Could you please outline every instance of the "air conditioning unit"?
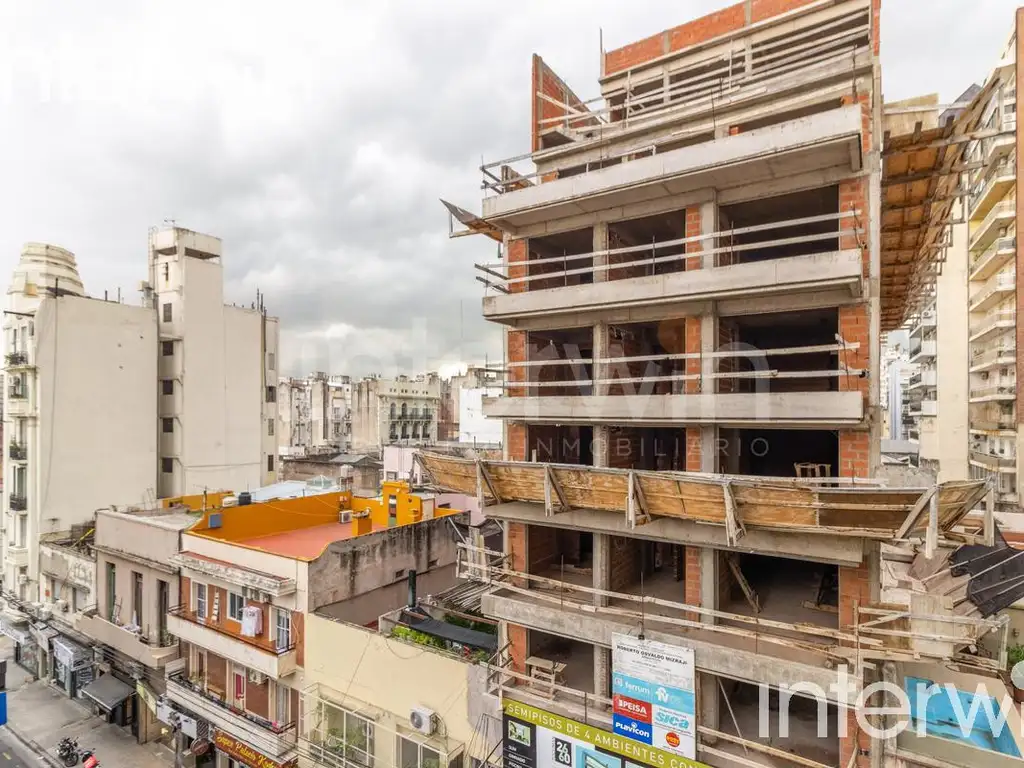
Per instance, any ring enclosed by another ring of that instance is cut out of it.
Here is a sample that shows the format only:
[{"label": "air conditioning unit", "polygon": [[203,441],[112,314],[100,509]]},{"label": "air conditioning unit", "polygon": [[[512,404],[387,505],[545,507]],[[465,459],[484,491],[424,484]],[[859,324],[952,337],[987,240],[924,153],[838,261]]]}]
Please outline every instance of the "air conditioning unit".
[{"label": "air conditioning unit", "polygon": [[263,684],[266,680],[266,676],[264,673],[253,670],[249,670],[247,678],[249,682],[254,684],[259,685]]},{"label": "air conditioning unit", "polygon": [[341,510],[339,513],[339,522],[343,524],[351,522],[352,516],[352,510]]},{"label": "air conditioning unit", "polygon": [[435,711],[419,706],[411,708],[409,716],[409,723],[410,727],[425,735],[431,735],[436,731],[437,719]]}]

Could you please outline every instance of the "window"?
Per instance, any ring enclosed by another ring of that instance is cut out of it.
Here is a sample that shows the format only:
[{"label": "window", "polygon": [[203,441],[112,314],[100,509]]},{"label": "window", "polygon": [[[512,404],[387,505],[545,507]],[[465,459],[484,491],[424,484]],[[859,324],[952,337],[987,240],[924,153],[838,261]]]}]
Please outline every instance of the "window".
[{"label": "window", "polygon": [[270,418],[272,419],[268,419],[268,436],[274,436],[275,432],[275,424],[274,419]]},{"label": "window", "polygon": [[163,433],[173,433],[173,418],[168,417],[164,417],[162,420],[162,429]]},{"label": "window", "polygon": [[241,622],[244,605],[244,600],[240,594],[230,592],[228,595],[228,617],[234,621]]},{"label": "window", "polygon": [[276,365],[275,354],[276,353],[270,352],[268,354],[268,369],[272,371],[275,370]]},{"label": "window", "polygon": [[398,755],[397,768],[435,768],[440,765],[440,753],[426,745],[412,739],[397,735],[398,745]]},{"label": "window", "polygon": [[275,612],[275,635],[276,645],[278,649],[288,649],[291,645],[291,625],[290,614],[287,610],[278,608]]},{"label": "window", "polygon": [[193,604],[193,610],[197,618],[201,619],[205,619],[207,615],[207,589],[206,584],[194,583]]},{"label": "window", "polygon": [[164,322],[172,322],[172,305],[169,303],[164,303],[162,307],[162,314]]},{"label": "window", "polygon": [[234,704],[240,709],[244,709],[245,701],[246,671],[244,667],[233,666],[233,691],[232,689]]},{"label": "window", "polygon": [[267,386],[266,389],[266,399],[265,397],[267,403],[272,403],[276,402],[276,386]]},{"label": "window", "polygon": [[161,343],[162,355],[165,356],[173,356],[174,352],[174,345],[173,341],[165,341]]},{"label": "window", "polygon": [[323,726],[323,733],[320,739],[324,748],[321,761],[329,765],[363,766],[370,768],[374,766],[375,744],[374,724],[369,720],[334,705],[326,704],[326,720]]},{"label": "window", "polygon": [[143,607],[143,575],[139,572],[132,571],[132,623],[137,626],[144,626]]},{"label": "window", "polygon": [[291,689],[279,683],[276,686],[276,697],[274,713],[274,717],[275,723],[279,726],[287,725],[290,721],[290,709]]},{"label": "window", "polygon": [[161,467],[163,473],[173,473],[173,458],[167,457],[163,457],[161,460]]},{"label": "window", "polygon": [[273,472],[275,464],[274,463],[274,455],[267,455],[267,472]]},{"label": "window", "polygon": [[116,565],[111,562],[106,562],[106,589],[107,607],[106,614],[110,622],[116,623],[117,619],[116,612]]},{"label": "window", "polygon": [[166,379],[162,381],[162,395],[173,395],[174,391],[174,383],[173,379]]},{"label": "window", "polygon": [[166,615],[170,608],[169,582],[162,580],[158,580],[158,630],[159,634],[158,641],[162,645],[166,642],[167,630],[167,626]]}]

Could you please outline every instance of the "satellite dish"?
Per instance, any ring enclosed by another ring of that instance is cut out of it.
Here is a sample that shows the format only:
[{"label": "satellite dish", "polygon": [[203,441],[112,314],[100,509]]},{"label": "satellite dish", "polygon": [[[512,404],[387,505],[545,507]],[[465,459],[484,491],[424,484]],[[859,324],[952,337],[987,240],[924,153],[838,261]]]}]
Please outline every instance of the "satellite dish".
[{"label": "satellite dish", "polygon": [[1012,668],[1010,672],[1011,681],[1016,688],[1024,689],[1024,660],[1015,664]]}]

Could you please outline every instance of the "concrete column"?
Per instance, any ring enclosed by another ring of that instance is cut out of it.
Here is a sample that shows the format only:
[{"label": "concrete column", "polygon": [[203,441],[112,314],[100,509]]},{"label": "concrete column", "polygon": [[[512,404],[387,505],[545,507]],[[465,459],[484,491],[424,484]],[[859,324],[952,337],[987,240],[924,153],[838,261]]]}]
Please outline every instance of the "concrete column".
[{"label": "concrete column", "polygon": [[[714,199],[704,203],[700,206],[701,222],[701,233],[716,233],[719,229],[717,194]],[[717,255],[711,252],[716,246],[716,237],[710,236],[701,241],[704,254],[702,262],[702,268],[707,269],[715,267]]]},{"label": "concrete column", "polygon": [[[611,540],[608,534],[595,534],[593,536],[593,553],[592,557],[593,583],[593,589],[610,590],[611,564]],[[608,698],[611,694],[609,686],[611,663],[611,653],[610,649],[594,645],[594,690],[596,695]],[[609,605],[607,597],[599,594],[594,594],[594,605],[600,607]]]},{"label": "concrete column", "polygon": [[[609,243],[608,222],[598,222],[593,229],[593,250],[596,252],[608,249]],[[608,264],[608,258],[605,254],[601,256],[595,256],[593,260],[595,269],[594,274],[594,282],[606,281],[608,276],[607,270],[597,270],[597,267]]]},{"label": "concrete column", "polygon": [[[701,607],[717,610],[719,606],[719,551],[708,547],[700,549],[701,567]],[[720,690],[717,678],[709,674],[699,674],[700,697],[699,702],[700,724],[719,731],[720,717]],[[712,745],[718,740],[708,737],[701,737],[701,743]],[[711,624],[715,623],[714,617],[702,615],[701,622]]]},{"label": "concrete column", "polygon": [[[703,355],[701,372],[703,377],[701,391],[707,393],[713,393],[717,391],[716,382],[711,376],[715,371],[715,360],[709,355],[718,348],[718,318],[714,306],[710,312],[701,316],[701,351]],[[714,424],[701,426],[701,472],[718,472],[718,427]]]}]

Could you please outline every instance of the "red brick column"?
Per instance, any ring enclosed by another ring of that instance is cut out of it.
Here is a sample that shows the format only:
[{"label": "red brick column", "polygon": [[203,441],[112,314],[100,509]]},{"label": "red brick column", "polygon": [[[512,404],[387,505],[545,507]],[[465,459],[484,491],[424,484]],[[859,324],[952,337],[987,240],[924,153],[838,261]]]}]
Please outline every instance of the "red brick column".
[{"label": "red brick column", "polygon": [[[855,606],[865,606],[871,604],[870,567],[863,563],[857,567],[839,567],[839,630],[851,631],[856,619]],[[854,750],[868,750],[871,745],[870,737],[859,729],[855,711],[845,710],[847,732],[840,740],[840,766],[847,766]],[[862,753],[853,764],[859,768],[867,768],[870,764],[870,757]],[[845,716],[841,710],[840,716]]]},{"label": "red brick column", "polygon": [[[684,602],[689,605],[701,606],[702,601],[702,575],[701,564],[702,552],[700,547],[685,546],[684,559]],[[684,617],[695,622],[700,620],[699,614],[688,612]]]},{"label": "red brick column", "polygon": [[[839,308],[839,333],[847,343],[859,343],[859,349],[840,352],[840,364],[852,369],[869,370],[869,322],[867,305],[853,305]],[[849,430],[841,430],[839,436],[839,462],[838,475],[844,477],[869,477],[871,473],[869,451],[869,433],[865,431]],[[844,376],[839,379],[839,391],[861,391],[865,409],[868,404],[868,379],[864,377]]]},{"label": "red brick column", "polygon": [[[685,238],[695,237],[702,234],[702,216],[700,205],[686,209],[685,217]],[[686,242],[686,254],[697,254],[686,258],[686,271],[701,269],[702,258],[700,254],[703,250],[702,241]]]},{"label": "red brick column", "polygon": [[[525,263],[528,259],[528,239],[518,239],[516,240],[509,240],[506,246],[506,260],[508,268],[507,272],[510,279],[526,277],[528,273],[528,269]],[[529,285],[526,281],[508,285],[510,292],[524,292],[529,290]]]},{"label": "red brick column", "polygon": [[[686,323],[685,330],[685,353],[690,354],[699,354],[701,350],[701,343],[702,325],[700,316],[690,316],[685,318]],[[686,359],[686,374],[691,375],[697,375],[701,373],[702,362],[700,356]],[[701,392],[701,383],[699,379],[685,380],[684,392],[688,394],[695,394]]]}]

